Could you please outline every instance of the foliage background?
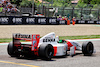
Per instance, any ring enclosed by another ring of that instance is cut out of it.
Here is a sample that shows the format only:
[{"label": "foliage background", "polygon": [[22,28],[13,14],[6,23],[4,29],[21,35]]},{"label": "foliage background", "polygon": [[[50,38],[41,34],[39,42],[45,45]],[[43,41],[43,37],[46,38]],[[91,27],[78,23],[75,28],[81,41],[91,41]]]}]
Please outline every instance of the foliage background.
[{"label": "foliage background", "polygon": [[[74,7],[78,7],[85,8],[85,7],[92,8],[100,8],[98,5],[100,4],[100,0],[79,0],[76,6],[75,5]],[[73,8],[73,6],[72,6],[71,1],[75,1],[73,0],[43,0],[43,1],[48,2],[54,6],[61,7],[70,7],[71,5]],[[32,7],[33,0],[11,0],[11,2],[18,5],[19,6],[23,6]],[[40,5],[42,3],[38,0],[34,0],[35,4],[36,5]],[[41,1],[42,1],[42,0],[41,0]]]}]

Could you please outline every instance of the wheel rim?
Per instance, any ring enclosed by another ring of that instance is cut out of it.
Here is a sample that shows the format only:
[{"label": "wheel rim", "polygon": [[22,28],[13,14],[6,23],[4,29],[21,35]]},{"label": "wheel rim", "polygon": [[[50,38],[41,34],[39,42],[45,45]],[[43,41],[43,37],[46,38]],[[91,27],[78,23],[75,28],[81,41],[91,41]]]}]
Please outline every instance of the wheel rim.
[{"label": "wheel rim", "polygon": [[51,58],[53,54],[53,52],[51,48],[49,48],[47,52],[48,56],[48,58]]},{"label": "wheel rim", "polygon": [[87,46],[87,49],[88,53],[92,54],[93,52],[93,47],[91,43],[90,42]]}]

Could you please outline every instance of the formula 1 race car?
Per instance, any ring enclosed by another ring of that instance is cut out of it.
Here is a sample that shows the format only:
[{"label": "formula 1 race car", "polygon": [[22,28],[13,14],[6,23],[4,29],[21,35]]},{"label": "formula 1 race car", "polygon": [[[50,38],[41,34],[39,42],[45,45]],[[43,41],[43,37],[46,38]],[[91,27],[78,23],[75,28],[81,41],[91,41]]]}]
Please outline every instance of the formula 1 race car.
[{"label": "formula 1 race car", "polygon": [[[79,50],[83,52],[82,53],[85,55],[92,55],[93,51],[94,53],[94,48],[93,43],[89,41],[90,42],[84,42],[82,45],[82,46],[78,43],[74,41],[70,40],[59,40],[59,39],[58,35],[57,37],[55,37],[55,33],[53,32],[51,33],[50,33],[46,35],[41,38],[40,39],[40,35],[36,34],[29,35],[23,34],[13,34],[13,41],[8,44],[7,50],[8,54],[12,57],[14,56],[15,57],[22,56],[20,55],[27,57],[31,55],[32,56],[37,56],[41,58],[45,58],[47,60],[52,60],[50,59],[54,56],[67,56],[67,51],[70,51],[70,54],[71,56],[75,54],[75,50]],[[22,42],[23,40],[26,41],[30,41],[29,43],[25,42],[24,43]]]}]

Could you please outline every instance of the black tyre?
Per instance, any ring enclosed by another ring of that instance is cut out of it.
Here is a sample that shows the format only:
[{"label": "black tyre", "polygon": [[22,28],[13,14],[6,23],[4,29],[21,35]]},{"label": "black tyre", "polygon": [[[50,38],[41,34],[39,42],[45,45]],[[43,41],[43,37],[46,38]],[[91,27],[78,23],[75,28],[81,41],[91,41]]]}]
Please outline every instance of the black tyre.
[{"label": "black tyre", "polygon": [[65,58],[66,58],[67,54],[67,50],[65,55],[62,56]]},{"label": "black tyre", "polygon": [[89,41],[90,42],[84,42],[82,45],[82,53],[86,56],[91,56],[93,52],[94,48],[93,43]]},{"label": "black tyre", "polygon": [[10,42],[8,45],[7,50],[8,54],[12,57],[14,56],[13,46],[13,42]]},{"label": "black tyre", "polygon": [[38,53],[41,58],[45,58],[47,60],[51,60],[51,58],[52,58],[54,54],[54,50],[52,45],[50,44],[41,44],[39,48],[39,49]]}]

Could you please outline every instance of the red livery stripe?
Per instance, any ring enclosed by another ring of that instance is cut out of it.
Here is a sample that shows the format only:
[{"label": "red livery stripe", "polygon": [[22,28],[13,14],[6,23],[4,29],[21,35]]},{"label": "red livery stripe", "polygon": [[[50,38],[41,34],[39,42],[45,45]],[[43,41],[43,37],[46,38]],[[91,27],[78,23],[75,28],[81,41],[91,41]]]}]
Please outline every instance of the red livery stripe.
[{"label": "red livery stripe", "polygon": [[56,56],[57,52],[57,46],[52,47],[54,48],[54,56]]},{"label": "red livery stripe", "polygon": [[[68,50],[69,50],[71,49],[69,48],[73,46],[70,41],[64,40],[67,42],[68,46]],[[75,49],[76,51],[76,47],[75,45]]]}]

